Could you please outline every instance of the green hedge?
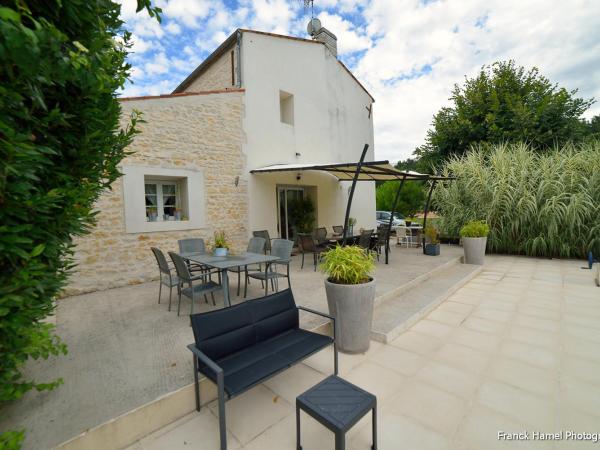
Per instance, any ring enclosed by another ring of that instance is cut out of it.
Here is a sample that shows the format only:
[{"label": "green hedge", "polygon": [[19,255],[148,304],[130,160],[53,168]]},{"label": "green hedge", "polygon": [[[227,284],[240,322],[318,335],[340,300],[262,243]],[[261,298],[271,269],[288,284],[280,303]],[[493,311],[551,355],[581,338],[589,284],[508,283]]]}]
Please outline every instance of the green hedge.
[{"label": "green hedge", "polygon": [[[119,17],[120,5],[111,0],[29,1],[3,1],[0,11],[0,174],[0,404],[20,398],[30,389],[52,389],[61,380],[34,380],[24,377],[21,366],[29,359],[46,358],[66,352],[66,347],[54,333],[54,327],[43,320],[54,312],[56,296],[61,292],[72,264],[73,236],[85,234],[94,225],[93,205],[103,190],[108,188],[120,176],[117,166],[126,154],[125,149],[135,134],[135,115],[125,131],[119,127],[121,110],[116,93],[124,85],[130,67],[126,61],[129,38]],[[18,448],[23,438],[23,431],[0,432],[0,448]],[[146,8],[152,15],[160,11],[151,8],[149,0],[138,0],[138,9]]]},{"label": "green hedge", "polygon": [[446,234],[458,236],[460,228],[470,220],[485,220],[489,225],[488,249],[492,252],[552,257],[584,257],[589,250],[593,250],[596,255],[600,254],[600,141],[579,145],[567,145],[544,154],[536,154],[525,144],[500,145],[492,147],[474,149],[463,157],[455,157],[446,164],[444,173],[458,177],[454,182],[438,185],[434,192],[434,207],[443,218],[442,227]]}]

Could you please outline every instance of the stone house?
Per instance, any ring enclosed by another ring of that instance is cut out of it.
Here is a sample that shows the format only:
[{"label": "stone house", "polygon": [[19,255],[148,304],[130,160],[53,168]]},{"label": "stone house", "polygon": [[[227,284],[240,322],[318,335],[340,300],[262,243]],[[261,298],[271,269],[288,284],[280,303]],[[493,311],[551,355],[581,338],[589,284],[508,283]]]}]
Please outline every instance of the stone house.
[{"label": "stone house", "polygon": [[[288,205],[293,199],[309,197],[315,206],[316,226],[342,225],[349,185],[324,172],[286,172],[251,174],[251,170],[275,164],[357,162],[365,143],[370,145],[366,160],[373,160],[373,98],[337,57],[335,36],[322,27],[311,40],[250,30],[238,29],[227,39],[169,95],[121,98],[124,125],[133,110],[142,111],[144,121],[130,148],[133,153],[122,162],[123,175],[98,202],[97,226],[90,235],[76,239],[76,271],[65,294],[73,294],[144,282],[157,277],[157,267],[149,247],[156,246],[166,251],[177,250],[177,240],[186,237],[201,237],[210,242],[215,230],[224,230],[237,250],[243,250],[252,231],[267,229],[272,237],[292,238]],[[370,182],[362,182],[357,189],[351,215],[357,219],[358,226],[375,227],[375,185]]]}]

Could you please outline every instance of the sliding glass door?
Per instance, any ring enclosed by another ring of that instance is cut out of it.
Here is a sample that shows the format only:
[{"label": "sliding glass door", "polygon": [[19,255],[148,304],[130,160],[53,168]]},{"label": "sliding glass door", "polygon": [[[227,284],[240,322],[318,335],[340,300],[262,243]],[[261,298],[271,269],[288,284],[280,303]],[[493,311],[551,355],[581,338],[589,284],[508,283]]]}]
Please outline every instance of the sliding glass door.
[{"label": "sliding glass door", "polygon": [[305,193],[303,187],[292,186],[294,187],[278,186],[277,191],[278,217],[278,229],[280,238],[294,240],[295,236],[295,223],[293,215],[289,212],[294,201],[301,200],[304,198]]}]

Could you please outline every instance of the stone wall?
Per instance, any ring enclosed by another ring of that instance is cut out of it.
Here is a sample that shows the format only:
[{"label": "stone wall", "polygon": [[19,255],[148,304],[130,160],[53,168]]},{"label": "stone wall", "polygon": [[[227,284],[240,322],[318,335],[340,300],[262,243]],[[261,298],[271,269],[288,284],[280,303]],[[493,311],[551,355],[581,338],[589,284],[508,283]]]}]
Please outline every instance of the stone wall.
[{"label": "stone wall", "polygon": [[[205,178],[205,227],[197,230],[138,233],[125,233],[122,179],[116,181],[111,191],[106,191],[97,204],[97,225],[90,235],[76,239],[76,255],[77,267],[64,294],[70,295],[143,282],[158,278],[158,269],[150,247],[155,246],[164,251],[176,251],[178,238],[199,237],[210,240],[215,230],[225,230],[236,250],[245,249],[248,234],[247,225],[247,178],[245,174],[245,157],[242,152],[243,133],[241,124],[244,111],[244,90],[222,93],[128,100],[122,102],[124,126],[133,108],[142,111],[146,122],[139,126],[142,133],[136,137],[129,149],[135,153],[125,159],[122,164],[203,170]],[[194,201],[194,194],[189,192],[189,202]],[[236,176],[240,181],[236,187]]]},{"label": "stone wall", "polygon": [[237,51],[233,45],[219,57],[184,90],[187,92],[199,92],[211,90],[230,89],[235,88],[235,83],[232,83],[232,78],[231,67],[232,57],[231,52],[234,52],[233,58],[234,66],[234,78],[236,77],[237,67]]}]

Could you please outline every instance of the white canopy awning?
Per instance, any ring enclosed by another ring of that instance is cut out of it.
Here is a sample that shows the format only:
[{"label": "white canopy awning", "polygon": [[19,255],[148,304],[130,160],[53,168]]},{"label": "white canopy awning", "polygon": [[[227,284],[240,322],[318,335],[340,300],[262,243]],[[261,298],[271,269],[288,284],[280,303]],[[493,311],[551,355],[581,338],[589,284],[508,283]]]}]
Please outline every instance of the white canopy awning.
[{"label": "white canopy awning", "polygon": [[[413,171],[401,171],[393,167],[386,159],[382,161],[377,161],[363,162],[360,168],[360,172],[357,181],[377,181],[400,180],[404,179],[409,180],[425,180],[434,179],[441,180],[449,178],[433,175],[423,174]],[[352,181],[356,173],[358,163],[345,163],[315,164],[305,163],[303,164],[279,164],[267,166],[251,170],[250,173],[257,174],[265,173],[282,172],[319,171],[323,171],[329,173],[342,181]]]}]

